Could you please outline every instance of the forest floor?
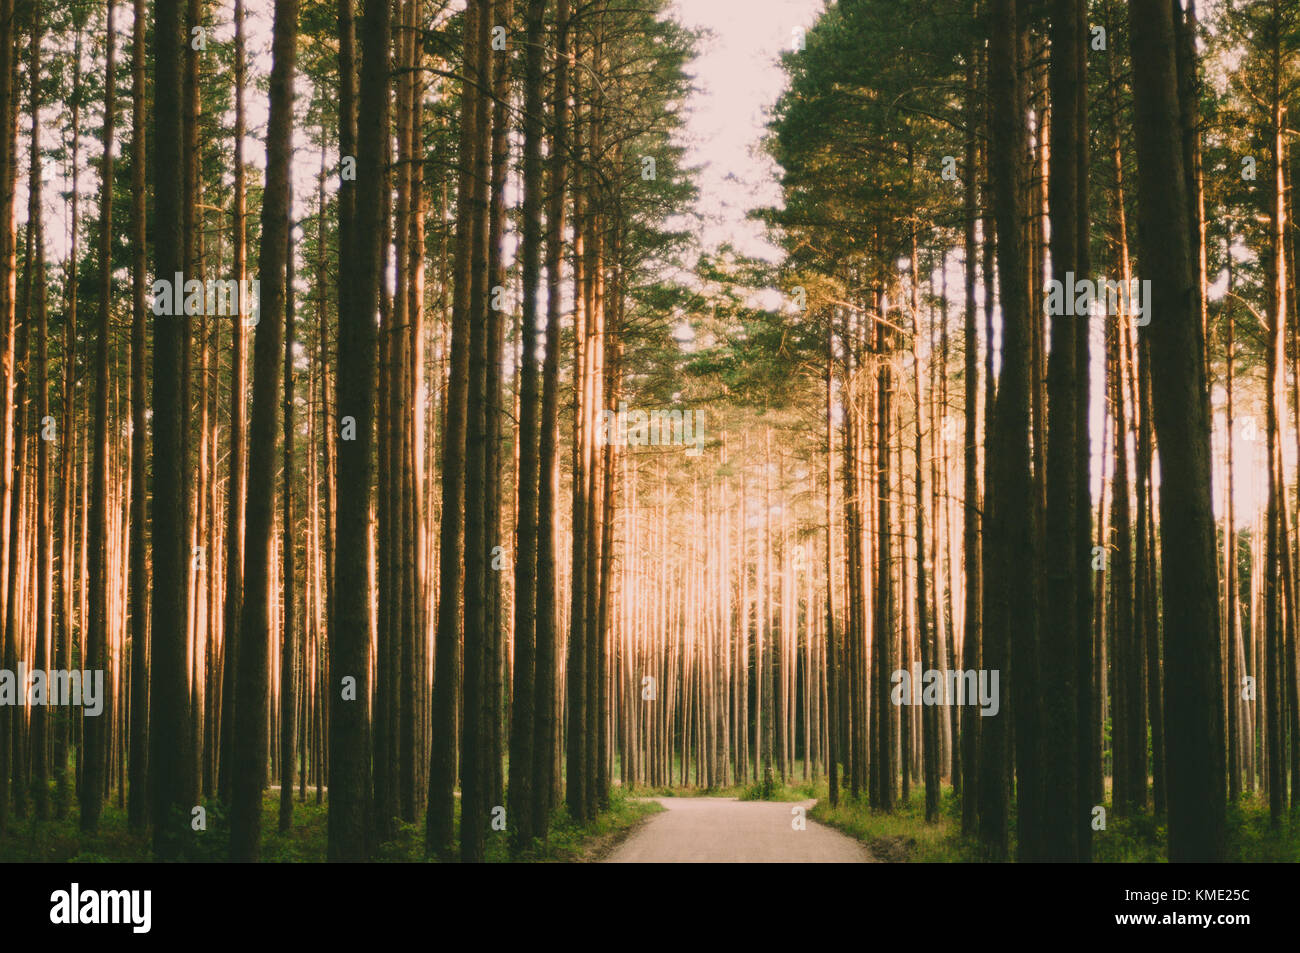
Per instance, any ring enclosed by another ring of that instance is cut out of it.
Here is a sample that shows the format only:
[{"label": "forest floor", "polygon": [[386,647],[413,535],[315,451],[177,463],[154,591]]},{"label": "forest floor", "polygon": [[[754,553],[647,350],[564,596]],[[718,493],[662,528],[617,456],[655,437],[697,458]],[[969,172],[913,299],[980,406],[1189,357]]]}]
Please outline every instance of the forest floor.
[{"label": "forest floor", "polygon": [[[942,786],[938,815],[927,823],[923,785],[914,785],[906,797],[898,796],[893,811],[872,810],[864,791],[857,799],[842,785],[838,805],[831,807],[826,777],[801,781],[798,762],[786,780],[776,779],[769,786],[758,782],[722,788],[701,786],[639,787],[629,794],[677,813],[691,810],[693,801],[764,802],[774,818],[790,830],[792,805],[806,805],[809,832],[815,822],[856,840],[876,862],[985,862],[989,860],[977,838],[962,834],[961,799],[947,783]],[[1231,862],[1300,862],[1300,805],[1275,828],[1271,825],[1267,802],[1256,793],[1227,806],[1227,859]],[[1107,796],[1105,827],[1092,833],[1094,863],[1163,862],[1167,860],[1167,831],[1164,818],[1147,812],[1124,816],[1114,812]],[[642,851],[641,839],[657,828],[688,824],[691,814],[650,820],[617,851],[609,852],[608,860],[670,860],[665,856],[625,856],[633,851]],[[674,849],[644,844],[646,852]],[[1011,832],[1011,855],[1015,856],[1015,824]],[[689,836],[695,840],[702,832],[694,830]]]},{"label": "forest floor", "polygon": [[[976,838],[961,833],[961,801],[948,784],[943,786],[938,814],[931,823],[925,820],[924,788],[915,786],[889,813],[871,809],[865,797],[855,800],[842,789],[839,805],[831,808],[824,781],[811,792],[819,801],[809,816],[860,840],[881,861],[926,862],[979,862],[989,860]],[[1257,796],[1244,796],[1238,803],[1229,805],[1227,815],[1227,860],[1231,862],[1300,862],[1300,810],[1284,819],[1278,829],[1271,828],[1267,803]],[[1098,863],[1167,862],[1167,830],[1163,817],[1141,812],[1126,817],[1115,813],[1108,803],[1104,829],[1095,829],[1092,838],[1093,861]],[[1013,822],[1011,852],[1015,854],[1015,831]]]},{"label": "forest floor", "polygon": [[651,799],[666,810],[648,821],[604,860],[613,863],[666,862],[802,862],[859,863],[875,860],[865,847],[851,838],[806,818],[815,801],[808,800],[800,802],[744,801],[733,798],[703,797],[674,798],[670,797]]},{"label": "forest floor", "polygon": [[[105,803],[99,829],[90,835],[80,832],[75,801],[61,818],[39,821],[32,817],[11,818],[6,834],[0,838],[0,862],[147,862],[152,860],[149,838],[129,831],[125,810],[112,800]],[[533,847],[515,859],[510,856],[506,832],[491,832],[486,840],[488,862],[589,862],[601,859],[646,819],[664,809],[655,802],[625,796],[616,786],[611,792],[609,808],[584,825],[570,821],[562,806],[556,813],[546,842],[535,841]],[[295,799],[293,825],[285,834],[278,831],[279,787],[263,799],[261,858],[263,862],[322,862],[326,860],[328,803],[316,804],[314,788],[309,788],[306,802]],[[205,804],[207,829],[195,840],[196,848],[186,860],[198,862],[219,862],[228,859],[228,832],[225,814],[218,803]],[[412,824],[399,823],[393,838],[376,847],[374,860],[391,862],[424,862],[424,822]]]},{"label": "forest floor", "polygon": [[[667,861],[978,862],[985,859],[977,842],[961,833],[961,804],[948,785],[944,787],[937,819],[925,822],[923,788],[916,787],[889,812],[876,811],[843,788],[838,806],[831,808],[825,779],[799,782],[706,789],[697,787],[624,789],[616,781],[611,787],[609,808],[586,825],[570,822],[561,802],[547,839],[514,859],[509,854],[506,831],[489,833],[487,843],[488,862],[644,862]],[[98,832],[82,834],[75,799],[60,819],[37,821],[31,817],[12,817],[0,844],[0,862],[146,862],[152,859],[149,840],[128,830],[125,811],[114,798],[106,802]],[[1300,811],[1284,818],[1277,830],[1270,826],[1267,803],[1256,794],[1228,807],[1228,860],[1250,862],[1300,862]],[[328,804],[317,804],[311,788],[305,802],[295,799],[293,825],[285,834],[278,831],[279,792],[268,792],[263,801],[261,859],[266,862],[324,862],[326,854]],[[1110,811],[1106,829],[1092,834],[1095,862],[1162,862],[1168,858],[1164,819],[1145,813],[1123,818]],[[207,802],[206,829],[187,860],[202,862],[223,862],[228,855],[227,819],[219,803]],[[424,823],[399,824],[392,839],[376,847],[375,861],[423,862]],[[58,795],[51,784],[52,807]]]}]

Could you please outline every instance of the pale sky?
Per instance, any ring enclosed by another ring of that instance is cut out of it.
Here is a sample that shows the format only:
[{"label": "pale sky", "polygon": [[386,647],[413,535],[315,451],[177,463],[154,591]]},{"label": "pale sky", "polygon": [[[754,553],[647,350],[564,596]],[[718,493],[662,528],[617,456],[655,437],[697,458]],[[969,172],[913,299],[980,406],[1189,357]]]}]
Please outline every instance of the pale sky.
[{"label": "pale sky", "polygon": [[[697,89],[688,106],[687,165],[700,167],[700,211],[707,224],[700,240],[705,249],[730,240],[743,252],[776,260],[780,253],[764,239],[762,225],[745,220],[747,210],[781,200],[773,164],[761,153],[760,142],[769,111],[784,88],[785,78],[777,60],[780,53],[791,48],[796,28],[809,29],[824,6],[823,0],[673,0],[670,11],[686,26],[709,31],[699,45],[700,56],[687,67]],[[256,3],[249,5],[247,28],[250,75],[259,76],[269,71],[270,10]],[[319,159],[314,149],[299,136],[294,167],[295,206],[299,216],[307,213],[313,200]],[[264,166],[265,148],[252,134],[263,134],[266,117],[265,94],[250,85],[246,98],[250,135],[245,148],[246,160],[258,167]],[[223,15],[207,42],[218,44],[231,42],[233,27]],[[66,188],[66,169],[47,163],[47,183]],[[63,234],[56,228],[48,238],[56,258],[66,252],[66,221]],[[118,48],[130,42],[130,16],[118,16]],[[67,214],[51,188],[46,197],[48,214],[55,217]],[[90,158],[100,151],[90,135],[82,140],[83,155]],[[298,76],[299,110],[305,107],[307,84]],[[83,175],[83,190],[95,188],[94,175]],[[89,48],[83,53],[88,68],[94,68]]]},{"label": "pale sky", "polygon": [[770,110],[784,89],[785,77],[777,59],[781,52],[792,48],[796,28],[809,29],[824,6],[822,0],[673,0],[672,11],[683,25],[710,31],[699,44],[699,57],[687,67],[698,90],[689,103],[687,166],[699,166],[700,210],[706,221],[700,240],[707,249],[729,240],[740,252],[777,261],[779,252],[765,239],[762,224],[745,219],[748,209],[780,202],[780,192],[773,163],[761,153],[760,142]]}]

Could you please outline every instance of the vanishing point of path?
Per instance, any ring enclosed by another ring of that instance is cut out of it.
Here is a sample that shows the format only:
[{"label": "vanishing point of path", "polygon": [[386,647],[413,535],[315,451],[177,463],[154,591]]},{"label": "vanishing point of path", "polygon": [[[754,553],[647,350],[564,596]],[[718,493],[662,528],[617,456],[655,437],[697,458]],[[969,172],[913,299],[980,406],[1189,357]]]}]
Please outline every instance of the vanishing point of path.
[{"label": "vanishing point of path", "polygon": [[605,862],[800,862],[851,863],[871,862],[874,858],[854,839],[805,817],[803,830],[793,828],[795,806],[810,810],[815,801],[787,802],[740,801],[733,798],[673,797],[654,799],[666,810],[653,816],[605,858]]}]

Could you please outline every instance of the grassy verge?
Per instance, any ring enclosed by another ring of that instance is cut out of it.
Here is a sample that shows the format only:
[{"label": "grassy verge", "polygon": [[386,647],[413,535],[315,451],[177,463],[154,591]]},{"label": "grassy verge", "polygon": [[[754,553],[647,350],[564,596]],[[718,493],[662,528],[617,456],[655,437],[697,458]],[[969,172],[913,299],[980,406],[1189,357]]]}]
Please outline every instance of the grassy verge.
[{"label": "grassy verge", "polygon": [[[789,780],[784,782],[777,777],[770,786],[761,781],[711,787],[686,785],[672,786],[643,786],[635,789],[637,794],[653,797],[733,797],[743,801],[766,800],[798,802],[812,798],[826,796],[826,779],[818,781]],[[792,777],[803,775],[803,763],[801,759],[795,759],[790,772]],[[680,760],[674,759],[675,777],[680,777]]]},{"label": "grassy verge", "polygon": [[[961,803],[949,786],[943,788],[938,818],[932,823],[925,822],[923,789],[914,789],[907,800],[900,800],[892,813],[874,811],[863,801],[855,801],[842,794],[840,805],[830,808],[824,782],[817,789],[818,802],[809,816],[860,840],[882,861],[921,862],[980,862],[988,859],[977,839],[961,834]],[[1227,807],[1227,860],[1234,862],[1300,862],[1300,815],[1294,815],[1277,830],[1270,829],[1267,803],[1255,797]],[[1108,807],[1106,828],[1092,833],[1093,861],[1100,863],[1147,863],[1167,861],[1167,830],[1164,818],[1146,814],[1118,816]],[[1014,812],[1012,816],[1011,856],[1016,855]]]},{"label": "grassy verge", "polygon": [[[536,841],[518,857],[510,857],[507,832],[490,832],[487,842],[488,862],[585,862],[600,859],[661,807],[648,796],[727,796],[741,799],[792,802],[817,799],[808,816],[861,841],[879,860],[897,862],[972,862],[986,859],[976,839],[961,835],[960,802],[949,787],[944,787],[938,819],[930,824],[924,820],[924,790],[918,787],[890,813],[872,811],[864,800],[853,800],[842,791],[840,805],[830,808],[826,781],[758,784],[717,789],[670,788],[625,790],[613,785],[608,809],[588,824],[574,824],[562,805],[556,810],[548,838]],[[98,832],[82,834],[75,804],[64,818],[39,822],[31,818],[11,819],[7,833],[0,841],[0,862],[142,862],[152,859],[149,840],[128,830],[124,810],[107,801]],[[1283,820],[1280,830],[1271,829],[1266,800],[1247,797],[1227,809],[1227,859],[1240,862],[1300,862],[1300,814]],[[278,794],[267,792],[263,804],[261,857],[266,862],[323,862],[326,855],[327,805],[316,805],[314,797],[294,804],[294,824],[287,833],[278,833]],[[1094,861],[1103,863],[1160,862],[1167,860],[1167,833],[1164,820],[1146,813],[1122,818],[1108,809],[1107,830],[1092,833]],[[207,803],[207,831],[196,835],[190,861],[224,861],[227,855],[227,821],[219,804]],[[394,839],[378,846],[374,859],[387,862],[423,862],[424,825],[400,824]],[[1014,813],[1012,817],[1012,857],[1015,850]]]},{"label": "grassy verge", "polygon": [[[513,858],[510,853],[508,831],[489,831],[486,843],[486,860],[491,863],[530,862],[584,862],[598,860],[651,815],[664,809],[658,804],[611,786],[609,807],[588,823],[574,823],[562,802],[553,815],[551,827],[546,839],[535,839],[530,847]],[[424,824],[400,824],[397,838],[378,847],[376,860],[403,862],[423,861]],[[459,830],[459,799],[456,800],[456,823]]]},{"label": "grassy verge", "polygon": [[609,808],[590,823],[583,825],[573,823],[563,809],[552,827],[548,841],[544,844],[535,844],[535,848],[520,858],[524,861],[559,862],[586,862],[600,860],[652,815],[663,811],[664,807],[653,801],[641,799],[636,795],[611,787]]},{"label": "grassy verge", "polygon": [[830,807],[826,786],[823,782],[819,787],[817,804],[809,814],[814,819],[860,840],[878,860],[886,862],[968,862],[980,859],[978,845],[961,835],[960,802],[954,797],[950,788],[944,787],[938,816],[933,823],[926,823],[924,789],[914,789],[908,798],[898,800],[894,812],[873,811],[864,800],[853,800],[842,792],[838,806]]},{"label": "grassy verge", "polygon": [[[1271,828],[1267,801],[1259,797],[1243,797],[1238,803],[1228,805],[1226,821],[1226,859],[1231,862],[1300,862],[1300,814],[1294,813],[1282,820],[1279,829]],[[1144,813],[1124,818],[1112,815],[1108,818],[1107,831],[1094,833],[1094,858],[1098,861],[1121,862],[1162,862],[1167,860],[1167,829],[1164,818]]]},{"label": "grassy verge", "polygon": [[[149,838],[128,831],[125,811],[107,802],[97,833],[82,834],[75,806],[64,818],[38,822],[33,818],[11,819],[6,835],[0,839],[0,862],[146,862],[152,859]],[[580,862],[598,859],[650,815],[663,809],[656,803],[637,799],[616,789],[611,790],[610,807],[587,824],[574,824],[561,806],[554,816],[550,835],[517,858],[510,858],[506,832],[491,832],[487,844],[488,862]],[[267,792],[263,802],[261,858],[265,862],[322,862],[326,859],[328,804],[317,806],[313,797],[294,804],[293,826],[282,835],[278,830],[279,794]],[[207,803],[207,830],[196,835],[188,860],[200,862],[224,861],[228,853],[228,831],[225,815],[219,804]],[[374,860],[392,862],[423,862],[424,824],[400,824],[395,838],[377,847]]]}]

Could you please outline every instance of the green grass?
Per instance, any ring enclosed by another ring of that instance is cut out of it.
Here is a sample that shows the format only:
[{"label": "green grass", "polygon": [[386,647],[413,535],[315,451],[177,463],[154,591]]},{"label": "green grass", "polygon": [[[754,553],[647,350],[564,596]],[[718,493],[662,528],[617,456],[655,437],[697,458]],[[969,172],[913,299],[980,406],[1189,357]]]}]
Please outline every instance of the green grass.
[{"label": "green grass", "polygon": [[[611,786],[609,808],[587,824],[575,824],[562,806],[557,812],[546,842],[534,841],[533,847],[518,858],[522,862],[571,862],[597,859],[645,818],[664,809],[661,805]],[[492,836],[488,851],[488,860],[509,860],[504,832]]]},{"label": "green grass", "polygon": [[1167,831],[1162,818],[1157,818],[1150,814],[1137,814],[1129,816],[1115,815],[1108,804],[1106,826],[1104,831],[1093,830],[1092,840],[1094,861],[1108,863],[1147,863],[1162,862],[1167,859]]},{"label": "green grass", "polygon": [[[960,802],[948,785],[943,788],[938,819],[929,825],[924,818],[924,788],[914,788],[908,801],[900,801],[892,813],[873,811],[864,800],[854,801],[842,792],[840,805],[830,808],[824,781],[817,788],[818,803],[809,816],[862,841],[879,859],[912,862],[978,862],[988,859],[976,838],[961,835]],[[1300,814],[1293,814],[1277,831],[1270,829],[1267,803],[1259,798],[1245,798],[1227,809],[1227,860],[1235,862],[1300,862]],[[1092,832],[1093,860],[1099,863],[1147,863],[1167,861],[1167,830],[1164,819],[1148,813],[1120,816],[1107,806],[1107,829]],[[1015,854],[1015,814],[1011,819],[1011,856]]]},{"label": "green grass", "polygon": [[974,841],[961,835],[960,803],[947,785],[943,789],[938,816],[934,823],[926,823],[924,789],[915,787],[907,799],[899,799],[893,812],[872,811],[864,799],[854,800],[841,790],[840,802],[835,808],[830,807],[826,782],[818,785],[818,803],[809,814],[812,818],[858,839],[881,861],[902,862],[966,862],[980,860],[980,851]]},{"label": "green grass", "polygon": [[762,781],[754,783],[740,789],[738,799],[744,801],[762,801],[797,802],[825,796],[826,783],[812,781],[784,782],[774,778],[772,782]]},{"label": "green grass", "polygon": [[128,831],[125,811],[112,802],[105,802],[98,830],[92,834],[83,834],[79,828],[79,816],[75,803],[64,818],[38,821],[33,817],[23,818],[10,817],[6,834],[0,841],[0,862],[126,862],[147,861],[151,859],[149,841]]},{"label": "green grass", "polygon": [[[82,834],[75,804],[62,819],[11,818],[6,835],[0,839],[0,862],[146,862],[152,860],[149,837],[128,831],[125,811],[112,802],[105,803],[98,831],[92,834]],[[554,814],[550,834],[514,859],[509,853],[506,831],[489,833],[486,852],[488,862],[561,862],[593,860],[644,818],[663,809],[656,802],[640,800],[615,788],[611,790],[609,807],[588,824],[573,824],[562,805]],[[278,830],[279,792],[267,792],[263,798],[261,858],[263,862],[322,862],[326,859],[328,805],[317,805],[311,792],[306,802],[295,801],[292,827],[282,835]],[[228,855],[228,829],[225,813],[220,804],[210,801],[205,803],[208,830],[196,833],[184,859],[199,862],[224,861]],[[424,862],[424,823],[413,824],[399,824],[394,839],[377,846],[374,859],[381,862]]]},{"label": "green grass", "polygon": [[[653,797],[732,797],[746,801],[761,800],[792,801],[796,802],[819,796],[816,791],[820,789],[825,796],[825,782],[802,781],[803,761],[795,758],[786,781],[776,777],[771,786],[765,786],[763,781],[746,782],[722,786],[698,786],[693,784],[661,785],[656,786],[640,785],[630,790],[638,796]],[[673,761],[673,779],[680,779],[680,759],[675,757]],[[618,777],[618,760],[616,755],[614,777]]]},{"label": "green grass", "polygon": [[[658,803],[642,800],[612,786],[608,808],[587,824],[578,824],[571,819],[563,803],[553,812],[551,827],[545,839],[535,838],[530,846],[517,856],[510,856],[508,831],[491,831],[487,836],[485,854],[488,863],[530,862],[581,862],[596,859],[644,818],[663,809]],[[395,862],[416,862],[424,860],[424,824],[400,824],[395,839],[379,846],[376,860]],[[460,803],[458,798],[455,805],[455,824],[458,837],[460,820]]]},{"label": "green grass", "polygon": [[1269,812],[1266,798],[1257,797],[1244,797],[1237,804],[1229,804],[1227,817],[1228,829],[1227,845],[1229,858],[1233,860],[1261,862],[1300,862],[1300,807],[1294,806],[1289,818],[1283,818],[1281,830],[1271,830],[1269,824]]},{"label": "green grass", "polygon": [[[1239,802],[1228,805],[1226,821],[1226,857],[1229,862],[1300,862],[1300,814],[1294,813],[1283,819],[1279,829],[1271,830],[1267,800],[1258,796],[1243,796]],[[1093,834],[1094,856],[1097,861],[1125,862],[1162,862],[1167,860],[1167,829],[1164,818],[1145,813],[1119,818],[1112,813],[1108,817],[1107,830]]]},{"label": "green grass", "polygon": [[[729,796],[744,800],[793,802],[816,798],[810,817],[860,840],[879,860],[909,862],[971,862],[986,859],[976,839],[961,835],[960,802],[948,785],[943,788],[939,816],[933,824],[924,820],[924,787],[918,786],[889,813],[872,811],[864,799],[852,800],[843,789],[839,806],[830,808],[825,778],[812,782],[793,780],[715,788],[611,788],[609,808],[588,824],[573,823],[562,804],[555,811],[547,839],[538,839],[517,857],[510,856],[507,831],[489,833],[486,853],[488,862],[580,862],[598,858],[645,818],[663,809],[651,796]],[[105,803],[98,831],[82,835],[75,802],[63,818],[38,822],[32,817],[10,819],[8,832],[0,841],[0,862],[143,862],[152,859],[149,840],[127,830],[125,811],[112,800]],[[1266,799],[1246,797],[1227,808],[1227,859],[1246,862],[1300,862],[1300,813],[1283,819],[1280,830],[1271,830]],[[326,855],[327,805],[317,806],[311,792],[304,803],[295,799],[293,825],[287,833],[278,833],[278,793],[268,792],[263,801],[261,858],[265,862],[323,862]],[[1160,862],[1167,860],[1167,834],[1164,819],[1147,813],[1119,817],[1108,806],[1107,829],[1092,833],[1094,861],[1107,863]],[[207,830],[195,836],[186,859],[200,862],[226,860],[229,830],[222,806],[212,801],[206,802]],[[374,860],[384,862],[424,862],[424,824],[399,824],[393,839],[377,846]],[[1012,812],[1012,852],[1014,857],[1015,816]]]}]

